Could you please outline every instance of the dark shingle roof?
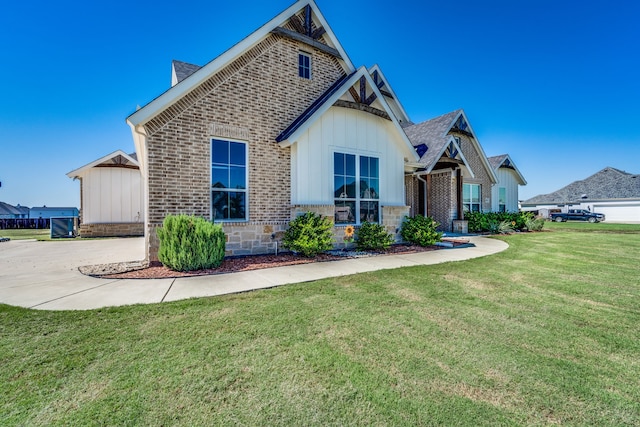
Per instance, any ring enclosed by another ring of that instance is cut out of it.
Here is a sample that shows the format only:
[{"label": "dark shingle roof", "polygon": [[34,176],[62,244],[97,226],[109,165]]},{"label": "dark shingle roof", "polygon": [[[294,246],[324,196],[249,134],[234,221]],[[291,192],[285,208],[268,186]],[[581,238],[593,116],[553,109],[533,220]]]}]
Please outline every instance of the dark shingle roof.
[{"label": "dark shingle roof", "polygon": [[640,175],[634,175],[611,167],[607,167],[591,176],[583,180],[576,181],[552,193],[543,195],[538,195],[523,202],[523,204],[561,204],[572,202],[591,200],[599,200],[640,198]]},{"label": "dark shingle roof", "polygon": [[200,66],[180,61],[176,60],[172,60],[172,64],[174,68],[177,80],[178,83],[185,79],[194,73],[201,68]]},{"label": "dark shingle roof", "polygon": [[492,168],[495,170],[499,168],[508,156],[507,154],[502,154],[504,155],[501,155],[489,157],[487,159]]},{"label": "dark shingle roof", "polygon": [[0,202],[0,215],[12,215],[12,216],[24,214],[20,210],[12,205],[9,204],[4,202]]},{"label": "dark shingle roof", "polygon": [[448,133],[456,117],[460,114],[461,110],[457,110],[427,121],[405,127],[404,131],[414,147],[424,144],[428,147],[427,151],[421,156],[420,163],[428,167],[434,165],[439,159],[439,155],[443,148],[448,143],[451,138]]}]

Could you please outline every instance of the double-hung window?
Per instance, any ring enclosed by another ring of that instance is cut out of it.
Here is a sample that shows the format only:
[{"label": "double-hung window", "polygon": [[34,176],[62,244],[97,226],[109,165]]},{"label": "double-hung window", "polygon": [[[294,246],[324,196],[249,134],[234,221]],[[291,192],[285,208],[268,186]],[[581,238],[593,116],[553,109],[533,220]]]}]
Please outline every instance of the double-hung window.
[{"label": "double-hung window", "polygon": [[334,184],[335,216],[334,220],[336,224],[360,224],[364,222],[379,222],[379,158],[342,153],[334,153]]},{"label": "double-hung window", "polygon": [[211,190],[212,198],[212,219],[224,221],[247,220],[247,145],[243,142],[215,139],[211,140],[212,178]]},{"label": "double-hung window", "polygon": [[480,184],[463,184],[463,207],[465,211],[470,212],[481,212],[481,189]]}]

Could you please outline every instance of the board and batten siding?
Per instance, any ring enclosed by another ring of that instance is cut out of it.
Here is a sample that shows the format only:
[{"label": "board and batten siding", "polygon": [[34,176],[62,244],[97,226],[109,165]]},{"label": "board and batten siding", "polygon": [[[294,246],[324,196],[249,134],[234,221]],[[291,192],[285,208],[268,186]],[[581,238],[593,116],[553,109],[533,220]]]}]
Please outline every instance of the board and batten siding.
[{"label": "board and batten siding", "polygon": [[87,224],[110,223],[124,223],[139,222],[144,219],[144,205],[142,181],[140,171],[136,169],[111,167],[97,167],[92,169],[82,177],[83,193],[83,214],[82,222]]},{"label": "board and batten siding", "polygon": [[507,168],[502,168],[502,167],[495,170],[498,181],[492,188],[492,211],[497,212],[499,209],[499,188],[506,188],[506,212],[518,212],[518,179],[514,170]]},{"label": "board and batten siding", "polygon": [[380,188],[380,206],[405,206],[404,171],[403,141],[390,121],[358,110],[333,106],[326,112],[291,146],[291,200],[293,205],[325,205],[334,203],[333,174],[333,153],[337,152],[375,157],[379,158]]}]

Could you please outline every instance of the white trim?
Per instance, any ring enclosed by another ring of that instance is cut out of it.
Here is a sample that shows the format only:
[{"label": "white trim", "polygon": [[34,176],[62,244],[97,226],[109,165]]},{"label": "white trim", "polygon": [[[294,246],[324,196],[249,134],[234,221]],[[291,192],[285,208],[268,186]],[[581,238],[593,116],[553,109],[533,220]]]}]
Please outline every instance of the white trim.
[{"label": "white trim", "polygon": [[462,116],[467,124],[469,131],[473,136],[471,140],[474,146],[479,153],[482,161],[485,167],[489,174],[493,184],[497,184],[498,179],[492,166],[489,164],[488,159],[470,123],[463,110],[461,109],[459,113],[454,118],[451,123],[448,127],[443,136],[446,136],[453,127],[457,120]]},{"label": "white trim", "polygon": [[385,91],[390,92],[393,97],[393,102],[395,103],[402,114],[405,122],[410,122],[410,119],[404,108],[400,102],[398,97],[393,89],[390,84],[389,81],[382,72],[378,64],[376,64],[368,70],[370,75],[373,75],[374,71],[377,71],[379,75],[384,81],[386,86],[389,89]]},{"label": "white trim", "polygon": [[284,148],[289,146],[296,142],[305,131],[327,111],[332,107],[334,103],[356,83],[364,76],[369,85],[377,96],[376,100],[380,101],[385,111],[389,116],[400,137],[404,141],[407,154],[413,157],[414,161],[419,161],[420,159],[406,134],[403,130],[388,103],[375,84],[371,76],[365,67],[360,67],[356,73],[348,80],[343,85],[343,91],[337,91],[328,99],[298,128],[285,140],[281,141],[279,145]]},{"label": "white trim", "polygon": [[307,5],[310,5],[313,13],[326,31],[325,35],[330,39],[335,48],[341,55],[345,70],[348,74],[354,72],[355,68],[333,32],[320,12],[317,6],[313,0],[299,0],[241,41],[179,83],[172,87],[127,118],[127,123],[134,126],[146,123],[161,112],[175,103],[225,66],[244,54],[258,43],[269,36],[270,32],[283,23]]},{"label": "white trim", "polygon": [[121,150],[117,150],[113,152],[85,165],[66,174],[70,178],[74,179],[80,176],[82,172],[118,156],[122,156],[123,157],[134,165],[139,167],[139,162]]},{"label": "white trim", "polygon": [[[458,154],[463,162],[464,165],[471,175],[471,179],[475,179],[475,175],[461,149],[454,136],[448,135],[449,139],[448,143],[442,147],[436,158],[440,159],[444,153],[449,147],[450,143],[454,144],[458,151]],[[436,162],[423,172],[422,174],[427,174],[432,172],[434,167],[437,162]]]},{"label": "white trim", "polygon": [[504,162],[508,159],[510,163],[510,166],[514,169],[518,176],[521,182],[520,181],[519,185],[527,185],[527,182],[511,158],[508,154],[505,154],[505,159],[497,166],[496,170],[500,168]]}]

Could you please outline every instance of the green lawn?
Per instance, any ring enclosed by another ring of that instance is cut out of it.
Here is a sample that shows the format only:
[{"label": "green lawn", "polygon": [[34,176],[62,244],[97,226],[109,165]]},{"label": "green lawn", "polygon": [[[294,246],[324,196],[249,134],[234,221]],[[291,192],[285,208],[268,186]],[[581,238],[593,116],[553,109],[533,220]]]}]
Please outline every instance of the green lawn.
[{"label": "green lawn", "polygon": [[37,240],[50,240],[50,229],[0,229],[0,237],[5,237],[14,240],[36,239]]},{"label": "green lawn", "polygon": [[494,256],[457,263],[375,272],[236,295],[163,304],[78,312],[44,312],[0,306],[0,419],[3,425],[391,425],[640,425],[640,225],[633,234],[560,231],[504,236],[511,249]]}]

